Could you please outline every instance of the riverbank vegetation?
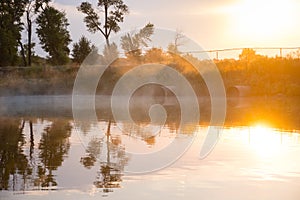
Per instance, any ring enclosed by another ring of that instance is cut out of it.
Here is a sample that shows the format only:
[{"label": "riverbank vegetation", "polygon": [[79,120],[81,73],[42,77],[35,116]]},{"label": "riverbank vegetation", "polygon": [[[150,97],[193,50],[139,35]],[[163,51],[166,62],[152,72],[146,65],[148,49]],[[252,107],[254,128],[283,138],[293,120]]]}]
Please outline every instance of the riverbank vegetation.
[{"label": "riverbank vegetation", "polygon": [[[199,95],[209,95],[205,83],[195,68],[216,64],[221,74],[226,88],[236,85],[251,87],[251,96],[300,96],[300,50],[294,51],[284,57],[271,57],[257,54],[254,49],[244,48],[237,59],[216,59],[212,61],[198,59],[196,54],[189,54],[180,51],[184,41],[184,36],[180,33],[176,34],[173,43],[172,40],[167,48],[162,50],[160,46],[150,46],[151,38],[154,32],[154,24],[148,23],[142,28],[134,33],[125,33],[121,36],[120,45],[110,41],[111,34],[120,32],[120,25],[129,12],[129,8],[122,0],[110,1],[99,0],[96,7],[88,2],[83,2],[77,7],[78,13],[84,13],[84,22],[88,30],[92,33],[99,34],[105,41],[104,49],[99,49],[87,38],[83,36],[76,42],[72,41],[71,35],[68,29],[69,23],[65,13],[53,7],[50,0],[25,0],[21,1],[6,1],[0,3],[0,92],[0,96],[14,95],[71,94],[77,72],[81,64],[90,64],[111,65],[106,71],[100,81],[97,93],[102,94],[111,94],[113,88],[117,81],[128,71],[139,65],[153,63],[160,63],[174,68],[187,78]],[[32,34],[36,31],[41,47],[47,54],[46,59],[35,54],[34,49],[36,45],[32,40]]]},{"label": "riverbank vegetation", "polygon": [[[231,59],[213,60],[218,68],[222,76],[226,88],[235,85],[245,85],[251,87],[251,95],[258,96],[272,96],[276,95],[293,96],[300,96],[300,82],[299,78],[300,70],[300,59],[296,58],[288,57],[283,58],[279,57],[271,58],[264,56],[255,54],[254,50],[245,49],[240,55],[240,59]],[[80,65],[76,63],[71,63],[67,65],[53,66],[42,62],[31,67],[4,67],[0,68],[0,87],[1,95],[26,95],[61,94],[71,94],[75,78]],[[98,94],[110,94],[115,84],[124,74],[134,67],[151,62],[164,64],[173,67],[186,77],[195,89],[200,88],[202,95],[208,95],[205,84],[189,61],[193,59],[198,66],[207,65],[207,61],[199,60],[189,54],[175,55],[165,52],[161,49],[153,47],[138,57],[129,56],[124,58],[119,58],[112,63],[110,68],[105,72],[99,83]],[[247,58],[247,52],[252,52]],[[97,54],[100,59],[102,55]]]}]

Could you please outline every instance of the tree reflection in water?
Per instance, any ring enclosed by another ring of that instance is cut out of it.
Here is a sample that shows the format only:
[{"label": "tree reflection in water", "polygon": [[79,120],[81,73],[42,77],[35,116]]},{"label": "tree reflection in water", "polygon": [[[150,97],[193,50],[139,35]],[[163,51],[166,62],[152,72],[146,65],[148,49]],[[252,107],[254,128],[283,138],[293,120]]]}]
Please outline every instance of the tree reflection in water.
[{"label": "tree reflection in water", "polygon": [[29,165],[28,160],[23,150],[23,147],[25,143],[25,138],[23,132],[25,122],[20,120],[14,119],[1,119],[0,124],[0,185],[0,190],[25,190],[27,176],[31,176],[32,170]]},{"label": "tree reflection in water", "polygon": [[[68,120],[54,120],[51,125],[46,127],[41,134],[41,138],[38,144],[38,149],[34,149],[35,145],[35,141],[34,137],[36,136],[33,129],[34,124],[32,120],[28,121],[8,118],[8,119],[0,119],[0,189],[5,190],[22,191],[35,188],[36,187],[40,189],[53,189],[53,186],[57,186],[57,183],[53,174],[53,171],[57,170],[59,166],[61,166],[64,160],[64,158],[68,153],[70,146],[69,138],[71,134],[71,126]],[[27,145],[25,130],[24,129],[26,123],[29,127],[29,145]],[[37,156],[34,151],[38,151]]]},{"label": "tree reflection in water", "polygon": [[[12,118],[0,119],[0,190],[9,190],[18,191],[33,190],[57,189],[58,183],[56,179],[56,172],[63,163],[69,152],[71,144],[69,140],[72,130],[72,126],[69,120],[63,119],[55,119],[51,121],[47,121],[42,122],[37,119],[24,120]],[[112,188],[119,188],[122,178],[124,167],[128,161],[120,137],[111,135],[111,120],[107,124],[107,130],[104,138],[91,138],[88,146],[86,150],[86,155],[79,160],[88,170],[94,166],[99,167],[95,180],[93,183],[97,188],[102,188],[105,193],[112,191]],[[35,127],[42,125],[45,127],[41,131]]]},{"label": "tree reflection in water", "polygon": [[63,164],[64,158],[67,154],[69,150],[70,146],[69,138],[71,135],[71,126],[68,121],[58,120],[54,120],[51,126],[45,128],[44,132],[42,133],[42,137],[39,144],[39,153],[40,163],[38,166],[38,177],[35,181],[34,185],[40,187],[46,187],[57,186],[57,183],[53,174],[53,171],[58,169],[57,168]]},{"label": "tree reflection in water", "polygon": [[[70,149],[71,143],[70,139],[72,130],[75,125],[70,117],[62,118],[60,113],[53,117],[53,113],[45,113],[45,110],[41,110],[30,117],[25,113],[21,113],[15,116],[0,117],[0,190],[11,190],[15,191],[57,189],[58,186],[67,187],[69,183],[60,183],[59,181],[65,179],[65,174],[61,174],[60,167],[64,173],[66,168],[71,166],[62,166],[64,161],[69,154],[72,156]],[[123,127],[128,133],[122,132],[115,134],[116,126],[115,122],[111,120],[112,116],[108,108],[104,107],[100,107],[97,111],[98,121],[94,122],[90,121],[79,123],[80,133],[84,137],[88,139],[86,149],[81,152],[75,152],[76,156],[82,156],[79,164],[78,160],[72,161],[74,166],[78,163],[79,167],[89,169],[81,173],[93,173],[91,178],[80,182],[84,186],[92,184],[101,191],[105,193],[111,192],[115,188],[121,187],[125,165],[126,167],[129,161],[129,158],[125,151],[125,145],[128,143],[127,138],[135,138],[147,144],[147,147],[156,148],[159,143],[161,138],[141,132],[138,128],[136,129],[129,123],[124,121]],[[227,116],[225,126],[250,126],[259,122],[263,122],[271,127],[287,130],[299,130],[299,114],[300,110],[299,103],[299,98],[262,98],[255,97],[251,98],[237,98],[229,99]],[[164,127],[167,131],[168,137],[177,134],[178,127],[180,120],[180,110],[177,105],[165,105],[168,116]],[[131,107],[131,112],[133,120],[138,124],[145,125],[150,121],[146,112],[140,112],[140,108]],[[210,112],[208,104],[203,101],[204,103],[200,105],[201,114],[200,125],[207,125],[210,118]],[[103,128],[105,133],[101,138],[99,134],[93,137],[91,129],[96,127],[99,132]],[[126,146],[128,151],[130,146]],[[93,171],[95,168],[97,172]]]},{"label": "tree reflection in water", "polygon": [[123,170],[124,172],[124,167],[128,161],[128,157],[126,156],[125,149],[122,145],[121,139],[118,136],[114,137],[111,134],[111,126],[112,122],[113,121],[109,120],[107,126],[107,130],[104,137],[100,138],[92,138],[88,145],[86,151],[87,155],[81,158],[81,162],[85,167],[89,169],[96,164],[97,159],[100,165],[100,169],[97,172],[96,180],[94,182],[94,186],[97,188],[102,188],[104,193],[113,192],[112,188],[119,188],[122,180]]}]

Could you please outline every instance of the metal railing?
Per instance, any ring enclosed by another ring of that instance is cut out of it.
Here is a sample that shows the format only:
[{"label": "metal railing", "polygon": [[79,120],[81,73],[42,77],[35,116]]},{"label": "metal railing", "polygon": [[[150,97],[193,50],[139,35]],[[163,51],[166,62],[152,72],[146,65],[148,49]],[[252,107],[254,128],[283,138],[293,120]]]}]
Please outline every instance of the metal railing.
[{"label": "metal railing", "polygon": [[262,50],[277,50],[279,53],[279,57],[283,57],[283,50],[300,50],[300,47],[249,47],[245,48],[229,48],[221,49],[207,50],[195,51],[191,51],[181,52],[184,53],[198,54],[201,53],[215,53],[215,59],[218,60],[219,60],[219,53],[222,52],[239,51],[241,51],[245,49]]}]

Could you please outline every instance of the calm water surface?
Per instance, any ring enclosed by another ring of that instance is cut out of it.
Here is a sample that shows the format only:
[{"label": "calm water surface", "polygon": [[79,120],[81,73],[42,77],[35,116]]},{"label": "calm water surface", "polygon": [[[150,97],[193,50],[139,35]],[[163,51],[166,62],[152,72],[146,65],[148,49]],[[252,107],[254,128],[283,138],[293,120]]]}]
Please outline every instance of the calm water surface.
[{"label": "calm water surface", "polygon": [[[208,110],[202,113],[201,120],[190,133],[178,133],[178,119],[175,115],[178,111],[176,107],[166,108],[170,113],[166,122],[157,135],[152,137],[141,133],[139,129],[135,128],[129,123],[125,121],[120,124],[129,131],[123,133],[111,118],[111,114],[104,105],[97,108],[98,122],[89,122],[75,123],[68,105],[69,97],[63,96],[45,100],[44,97],[25,98],[26,102],[20,97],[0,98],[1,105],[0,132],[0,199],[142,199],[275,199],[300,199],[300,151],[299,110],[297,99],[287,100],[283,99],[263,100],[256,99],[230,102],[224,128],[214,127],[219,130],[221,137],[215,148],[209,156],[204,159],[199,159],[200,150],[210,125],[206,122],[209,116]],[[157,152],[174,140],[180,142],[183,137],[193,137],[193,132],[196,136],[190,149],[174,164],[159,171],[138,175],[127,174],[125,170],[138,162],[130,157],[130,152],[143,153]],[[141,111],[134,111],[133,117],[139,125],[143,126],[147,124],[149,120]],[[207,108],[204,104],[199,108]]]}]

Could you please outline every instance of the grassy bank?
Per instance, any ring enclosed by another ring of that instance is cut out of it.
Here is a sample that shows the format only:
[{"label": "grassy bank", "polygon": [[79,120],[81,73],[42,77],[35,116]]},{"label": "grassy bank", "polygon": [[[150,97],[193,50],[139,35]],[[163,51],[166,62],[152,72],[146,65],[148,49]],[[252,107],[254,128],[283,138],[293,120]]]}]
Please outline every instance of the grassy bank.
[{"label": "grassy bank", "polygon": [[52,66],[37,66],[33,67],[24,67],[20,68],[14,67],[4,69],[6,70],[1,70],[0,93],[1,96],[18,95],[50,95],[67,94],[71,94],[73,85],[76,75],[78,68],[71,66],[60,66],[56,67]]},{"label": "grassy bank", "polygon": [[[277,58],[257,57],[254,59],[246,61],[242,59],[238,60],[228,59],[214,61],[222,76],[226,88],[235,85],[245,85],[251,87],[251,96],[300,96],[300,59]],[[0,68],[0,96],[19,95],[50,95],[71,94],[76,75],[80,66],[46,66],[22,67],[10,67]],[[126,59],[121,59],[116,62],[106,71],[101,79],[97,90],[97,94],[111,94],[115,84],[126,72],[143,63],[130,62]],[[172,67],[178,71],[187,78],[196,91],[200,91],[199,95],[209,95],[204,81],[190,63],[183,59],[177,60],[174,58],[167,57],[162,59],[158,62]],[[208,63],[204,61],[195,60],[194,65],[202,66]],[[191,55],[187,55],[188,60],[191,60]],[[159,75],[160,71],[151,72]]]}]

